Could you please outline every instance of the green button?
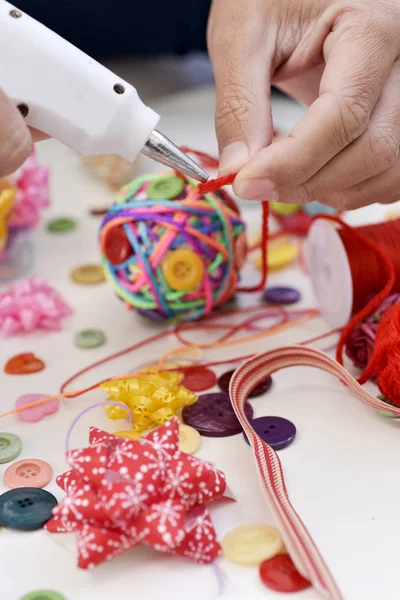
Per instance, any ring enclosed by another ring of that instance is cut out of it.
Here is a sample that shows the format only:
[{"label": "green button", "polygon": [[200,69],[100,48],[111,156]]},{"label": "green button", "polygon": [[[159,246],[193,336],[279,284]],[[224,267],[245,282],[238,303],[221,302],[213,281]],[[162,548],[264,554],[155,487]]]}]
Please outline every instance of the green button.
[{"label": "green button", "polygon": [[71,218],[65,217],[57,218],[48,221],[47,226],[48,231],[55,233],[63,233],[73,231],[77,225],[75,220]]},{"label": "green button", "polygon": [[80,332],[76,334],[75,339],[75,343],[77,347],[86,349],[93,348],[101,346],[105,343],[106,339],[105,334],[101,330],[93,329],[88,329]]},{"label": "green button", "polygon": [[175,176],[167,176],[163,177],[159,177],[151,182],[146,191],[148,198],[152,200],[165,199],[167,200],[176,198],[181,195],[185,188],[185,183],[182,178]]},{"label": "green button", "polygon": [[57,592],[49,590],[38,590],[29,593],[23,596],[20,600],[66,600],[65,596],[62,595]]},{"label": "green button", "polygon": [[22,444],[20,438],[13,434],[0,432],[0,463],[6,463],[11,461],[18,457],[21,452],[22,448]]},{"label": "green button", "polygon": [[[393,418],[395,419],[400,418],[398,415],[389,412],[382,409],[375,409],[376,413],[380,415],[381,416],[388,418]],[[395,406],[390,400],[380,393],[377,397],[380,400],[391,406]]]}]

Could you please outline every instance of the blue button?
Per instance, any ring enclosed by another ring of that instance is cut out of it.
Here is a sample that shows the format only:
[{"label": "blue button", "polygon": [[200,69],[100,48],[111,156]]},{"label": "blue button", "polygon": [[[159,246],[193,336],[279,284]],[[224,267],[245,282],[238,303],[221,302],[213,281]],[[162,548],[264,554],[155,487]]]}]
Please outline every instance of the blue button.
[{"label": "blue button", "polygon": [[52,517],[52,513],[53,509],[58,503],[55,497],[47,491],[42,489],[26,487],[27,488],[19,488],[8,491],[0,496],[0,524],[6,527],[19,530],[34,530],[42,528]]}]

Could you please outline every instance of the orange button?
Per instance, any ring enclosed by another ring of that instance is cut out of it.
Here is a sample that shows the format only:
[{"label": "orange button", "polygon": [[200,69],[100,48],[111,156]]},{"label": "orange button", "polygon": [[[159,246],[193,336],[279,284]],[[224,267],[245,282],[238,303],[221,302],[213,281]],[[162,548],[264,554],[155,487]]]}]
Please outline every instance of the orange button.
[{"label": "orange button", "polygon": [[44,369],[45,365],[43,361],[38,358],[32,353],[22,353],[15,356],[8,360],[6,364],[4,369],[5,373],[15,375],[30,374],[38,372]]}]

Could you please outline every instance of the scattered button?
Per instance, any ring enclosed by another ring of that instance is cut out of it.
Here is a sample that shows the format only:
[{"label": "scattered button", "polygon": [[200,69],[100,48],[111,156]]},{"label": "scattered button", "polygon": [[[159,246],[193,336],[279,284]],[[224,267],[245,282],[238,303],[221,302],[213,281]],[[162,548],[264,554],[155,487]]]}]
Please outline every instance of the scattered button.
[{"label": "scattered button", "polygon": [[6,364],[4,369],[5,373],[12,375],[16,375],[31,374],[41,371],[45,368],[45,363],[34,355],[33,353],[22,353],[15,356],[8,360]]},{"label": "scattered button", "polygon": [[153,321],[159,323],[164,323],[167,318],[168,317],[164,316],[156,310],[146,309],[136,309],[136,313],[137,313],[144,317],[148,318]]},{"label": "scattered button", "polygon": [[[202,394],[195,403],[183,409],[182,416],[184,422],[197,430],[202,435],[210,437],[222,437],[235,435],[242,432],[242,428],[232,407],[229,396],[226,392]],[[246,415],[250,421],[253,416],[253,410],[250,404],[247,403],[245,409]]]},{"label": "scattered button", "polygon": [[[292,443],[296,435],[296,428],[292,422],[284,418],[272,416],[267,416],[254,419],[251,423],[252,427],[259,436],[264,441],[275,450],[283,449]],[[245,440],[249,444],[246,434],[244,433]]]},{"label": "scattered button", "polygon": [[155,179],[150,183],[146,190],[146,194],[149,199],[154,200],[165,199],[167,200],[176,198],[181,195],[185,188],[185,182],[181,177],[173,176],[162,176]]},{"label": "scattered button", "polygon": [[310,226],[312,221],[310,216],[303,212],[296,213],[298,214],[282,217],[280,219],[281,225],[286,232],[302,233],[306,233]]},{"label": "scattered button", "polygon": [[[46,416],[54,413],[58,411],[61,403],[57,397],[56,399],[45,402],[37,406],[26,409],[18,412],[18,417],[22,420],[30,422],[35,422],[39,421]],[[49,396],[48,394],[26,394],[19,397],[14,406],[19,409],[26,405],[33,403]]]},{"label": "scattered button", "polygon": [[280,216],[287,216],[295,214],[299,212],[301,207],[299,204],[287,204],[274,201],[270,201],[269,205],[273,213]]},{"label": "scattered button", "polygon": [[300,298],[300,293],[296,289],[288,287],[279,286],[267,288],[263,293],[263,299],[267,302],[273,304],[284,305],[288,305],[296,303]]},{"label": "scattered button", "polygon": [[90,214],[93,216],[103,216],[107,214],[109,210],[109,207],[100,207],[98,208],[94,208],[90,209]]},{"label": "scattered button", "polygon": [[180,291],[189,291],[194,289],[202,281],[204,272],[204,265],[200,257],[192,250],[184,248],[180,248],[171,252],[166,255],[161,264],[162,272],[166,282],[170,288]]},{"label": "scattered button", "polygon": [[194,428],[184,424],[179,425],[179,450],[187,454],[194,454],[200,448],[201,442],[201,438],[199,432]]},{"label": "scattered button", "polygon": [[[271,376],[266,376],[250,393],[248,398],[254,398],[262,395],[267,392],[270,388],[272,384],[272,380]],[[231,370],[221,375],[218,379],[218,385],[221,391],[228,393],[230,381],[235,371],[236,370]]]},{"label": "scattered button", "polygon": [[47,230],[53,233],[63,233],[70,232],[76,229],[77,224],[75,220],[71,218],[65,217],[57,218],[48,221],[47,226]]},{"label": "scattered button", "polygon": [[[268,268],[271,270],[278,270],[283,268],[295,261],[297,259],[299,252],[298,246],[294,244],[288,243],[283,244],[272,247],[268,250]],[[254,265],[259,269],[261,269],[261,258],[260,256],[256,258]]]},{"label": "scattered button", "polygon": [[337,212],[335,208],[321,204],[321,203],[315,201],[310,203],[306,204],[303,205],[303,211],[307,213],[308,215],[313,216],[319,214],[334,214]]},{"label": "scattered button", "polygon": [[20,600],[66,600],[65,596],[64,596],[57,592],[49,590],[38,590],[29,593],[23,596]]},{"label": "scattered button", "polygon": [[53,473],[51,466],[47,462],[36,459],[23,459],[12,464],[7,468],[4,474],[4,484],[11,489],[29,487],[34,488],[41,488],[46,486],[51,480]]},{"label": "scattered button", "polygon": [[120,264],[126,261],[133,253],[130,242],[129,241],[122,225],[113,227],[107,231],[104,242],[104,253],[110,263],[114,265]]},{"label": "scattered button", "polygon": [[36,530],[42,528],[46,522],[52,518],[52,513],[53,509],[57,504],[56,498],[51,494],[45,490],[28,487],[9,490],[0,496],[0,524],[6,527],[19,530]]},{"label": "scattered button", "polygon": [[269,588],[278,592],[288,593],[297,592],[311,587],[311,583],[304,578],[297,570],[291,558],[287,553],[277,555],[270,559],[264,561],[260,566],[259,572],[262,582]]},{"label": "scattered button", "polygon": [[11,461],[18,457],[21,452],[22,448],[22,444],[20,438],[14,434],[2,432],[0,434],[0,463],[6,463]]},{"label": "scattered button", "polygon": [[87,285],[97,284],[104,281],[105,277],[101,266],[94,264],[86,264],[88,265],[83,265],[76,268],[71,272],[71,279],[76,283]]},{"label": "scattered button", "polygon": [[221,544],[224,555],[231,561],[244,566],[259,566],[261,562],[271,558],[279,553],[284,551],[284,546],[283,541],[278,531],[271,526],[254,524],[237,527],[226,535]]},{"label": "scattered button", "polygon": [[195,393],[205,391],[210,389],[216,384],[217,378],[214,372],[210,369],[202,367],[192,368],[187,370],[183,370],[184,376],[182,383],[182,385],[191,391]]},{"label": "scattered button", "polygon": [[96,329],[88,329],[80,332],[76,334],[75,339],[75,343],[77,347],[84,349],[89,349],[98,347],[104,345],[106,338],[104,332],[100,330]]},{"label": "scattered button", "polygon": [[[400,418],[398,415],[389,412],[382,409],[375,409],[375,412],[381,416],[388,418],[392,418],[395,419]],[[387,398],[384,395],[380,394],[376,397],[387,404],[392,406],[396,406]]]},{"label": "scattered button", "polygon": [[141,438],[143,434],[138,432],[134,432],[130,430],[123,430],[115,432],[114,431],[113,435],[125,439],[137,440]]}]

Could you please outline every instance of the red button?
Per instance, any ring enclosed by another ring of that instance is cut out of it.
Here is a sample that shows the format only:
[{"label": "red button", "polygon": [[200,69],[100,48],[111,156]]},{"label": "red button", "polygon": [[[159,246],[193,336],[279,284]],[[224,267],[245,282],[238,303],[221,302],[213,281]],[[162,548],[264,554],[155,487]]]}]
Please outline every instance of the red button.
[{"label": "red button", "polygon": [[120,264],[127,260],[132,253],[131,245],[122,226],[112,227],[107,233],[105,241],[104,251],[107,258],[111,264],[116,265]]},{"label": "red button", "polygon": [[286,593],[290,593],[300,591],[311,587],[310,582],[305,579],[297,570],[292,560],[289,555],[285,554],[279,554],[263,562],[259,568],[260,577],[264,584],[269,588],[275,591]]},{"label": "red button", "polygon": [[40,371],[44,369],[45,365],[43,361],[38,358],[32,353],[22,353],[14,356],[8,360],[4,368],[5,373],[13,375],[32,374]]},{"label": "red button", "polygon": [[215,385],[217,380],[216,376],[213,371],[207,368],[200,367],[186,370],[182,369],[181,372],[183,372],[185,376],[182,385],[194,393],[199,392],[205,391],[211,389]]}]

